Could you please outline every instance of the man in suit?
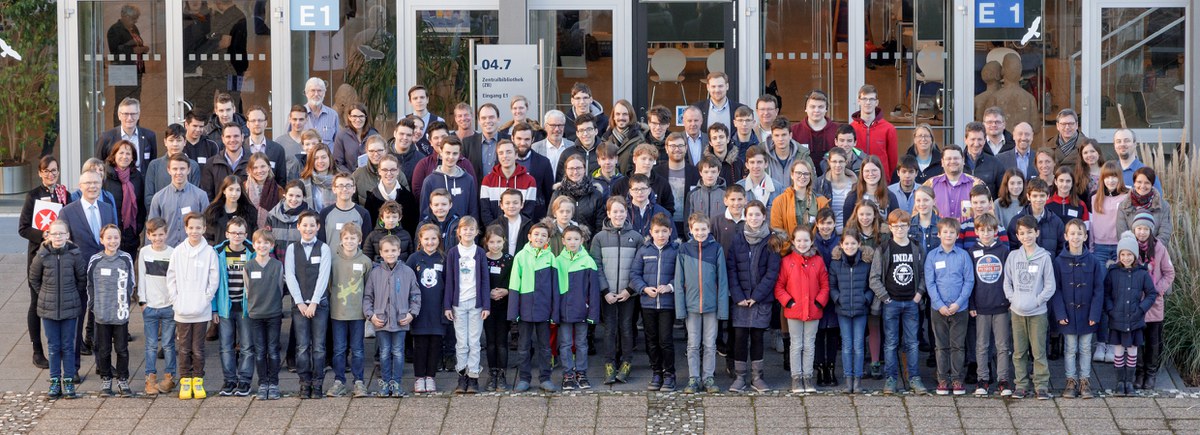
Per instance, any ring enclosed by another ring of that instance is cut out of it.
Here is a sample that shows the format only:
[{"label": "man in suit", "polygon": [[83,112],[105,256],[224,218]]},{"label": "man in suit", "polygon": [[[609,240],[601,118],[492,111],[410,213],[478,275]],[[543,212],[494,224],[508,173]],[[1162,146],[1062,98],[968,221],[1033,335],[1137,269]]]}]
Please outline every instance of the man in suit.
[{"label": "man in suit", "polygon": [[703,155],[704,150],[708,148],[708,138],[703,127],[704,123],[704,116],[699,108],[695,106],[690,106],[685,111],[683,117],[683,121],[687,160],[691,163],[692,166],[696,166]]},{"label": "man in suit", "polygon": [[124,98],[117,107],[120,123],[118,127],[102,132],[96,143],[96,157],[105,160],[111,152],[114,144],[123,139],[131,142],[134,146],[134,166],[143,171],[148,163],[157,157],[157,141],[155,133],[138,125],[140,118],[140,102],[134,98]]},{"label": "man in suit", "polygon": [[1023,122],[1014,127],[1013,134],[1014,149],[1001,153],[997,158],[1003,168],[1015,168],[1021,171],[1026,179],[1037,175],[1035,160],[1031,148],[1034,135],[1032,127],[1027,123]]},{"label": "man in suit", "polygon": [[496,145],[499,138],[498,133],[499,110],[493,103],[485,103],[478,108],[476,115],[479,132],[462,139],[463,149],[463,154],[472,164],[475,174],[479,175],[480,179],[490,173],[496,162]]},{"label": "man in suit", "polygon": [[280,144],[267,138],[264,133],[268,123],[266,111],[262,106],[252,106],[247,113],[247,128],[250,132],[247,141],[249,154],[262,153],[266,155],[271,165],[274,179],[277,185],[284,186],[287,182],[287,164],[288,158],[285,150]]},{"label": "man in suit", "polygon": [[[60,218],[67,222],[71,241],[79,248],[82,258],[89,259],[104,249],[100,242],[100,229],[109,224],[116,224],[115,211],[112,205],[100,201],[102,177],[98,172],[88,171],[80,174],[79,188],[81,193],[80,199],[63,207],[60,213]],[[94,318],[89,311],[86,322],[77,322],[76,351],[83,355],[90,355],[93,342]],[[81,300],[87,301],[86,285],[81,285],[79,289]],[[86,335],[82,334],[86,323]]]},{"label": "man in suit", "polygon": [[724,124],[728,128],[733,129],[734,112],[744,104],[728,99],[728,76],[723,72],[710,72],[707,77],[707,82],[706,86],[709,98],[694,104],[701,112],[703,121],[701,131],[707,131],[709,126],[717,122]]}]

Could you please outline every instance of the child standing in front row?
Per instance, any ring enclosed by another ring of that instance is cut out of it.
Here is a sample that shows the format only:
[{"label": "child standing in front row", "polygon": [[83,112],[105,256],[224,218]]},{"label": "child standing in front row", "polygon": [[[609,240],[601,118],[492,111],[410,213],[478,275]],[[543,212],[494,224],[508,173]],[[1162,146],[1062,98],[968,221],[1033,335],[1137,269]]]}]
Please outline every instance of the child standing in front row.
[{"label": "child standing in front row", "polygon": [[674,391],[676,383],[673,330],[675,315],[674,295],[672,294],[678,243],[670,239],[673,224],[667,214],[661,213],[651,217],[650,239],[636,251],[631,265],[629,285],[640,297],[646,340],[646,349],[653,376],[647,387],[648,391]]},{"label": "child standing in front row", "polygon": [[687,336],[687,357],[689,368],[689,381],[684,393],[694,394],[702,390],[711,394],[719,392],[714,379],[716,356],[715,344],[719,320],[727,320],[729,313],[729,279],[726,259],[723,249],[709,236],[710,224],[709,218],[696,212],[688,217],[688,228],[693,238],[680,247],[676,262],[674,284],[676,318],[686,322]]},{"label": "child standing in front row", "polygon": [[49,351],[50,381],[49,398],[54,399],[60,397],[75,398],[75,387],[73,379],[77,376],[75,346],[76,339],[75,335],[76,327],[84,308],[77,286],[85,285],[87,278],[86,264],[77,247],[69,242],[69,227],[66,221],[60,219],[51,223],[46,233],[46,239],[40,247],[31,264],[29,275],[30,287],[38,291],[37,315],[42,321]]},{"label": "child standing in front row", "polygon": [[[413,336],[414,358],[414,393],[437,393],[435,378],[441,354],[442,341],[446,328],[446,319],[443,312],[443,299],[446,288],[445,277],[446,273],[445,269],[446,259],[441,250],[439,236],[441,229],[435,224],[423,224],[418,229],[418,238],[421,248],[409,257],[407,264],[414,272],[418,282],[418,288],[421,294],[420,309],[415,313],[410,332]],[[403,364],[403,358],[392,364]]]},{"label": "child standing in front row", "polygon": [[293,330],[297,336],[297,373],[300,379],[300,399],[322,398],[322,381],[324,377],[325,343],[329,312],[328,290],[332,265],[332,249],[318,239],[317,232],[321,229],[317,213],[307,210],[300,214],[297,225],[302,238],[288,246],[284,262],[285,280],[289,292],[295,304],[296,313],[293,317]]},{"label": "child standing in front row", "polygon": [[489,295],[491,288],[490,278],[485,259],[486,252],[475,244],[478,228],[477,220],[470,216],[464,216],[458,222],[457,233],[458,245],[447,250],[446,263],[454,270],[446,275],[446,288],[450,290],[444,293],[442,304],[445,317],[454,324],[456,356],[455,370],[459,375],[458,384],[454,392],[459,394],[479,392],[478,378],[481,372],[481,342],[484,320],[489,316],[491,307]]},{"label": "child standing in front row", "polygon": [[[1156,290],[1153,303],[1145,316],[1146,325],[1143,332],[1144,346],[1142,357],[1137,361],[1133,385],[1134,389],[1154,390],[1157,376],[1161,363],[1162,334],[1165,299],[1171,290],[1175,276],[1175,271],[1165,244],[1158,238],[1155,219],[1150,213],[1142,212],[1136,215],[1132,224],[1132,232],[1138,244],[1138,258],[1140,263],[1145,265]],[[1135,366],[1127,360],[1127,366]]]},{"label": "child standing in front row", "polygon": [[488,393],[494,391],[505,392],[511,388],[507,380],[506,371],[508,367],[509,337],[511,325],[507,317],[510,293],[508,288],[514,258],[506,252],[508,244],[504,236],[505,229],[497,225],[490,225],[484,238],[487,251],[485,255],[489,274],[489,281],[492,287],[489,293],[491,301],[491,311],[498,314],[488,316],[484,321],[484,328],[486,340],[486,353],[488,362],[490,377],[485,389]]},{"label": "child standing in front row", "polygon": [[978,383],[974,395],[985,396],[991,393],[989,382],[994,348],[995,377],[997,381],[996,390],[1003,397],[1012,396],[1012,323],[1009,308],[1010,304],[1004,293],[1004,261],[1009,257],[1010,249],[1008,242],[998,239],[999,220],[991,214],[983,214],[972,221],[974,234],[977,238],[976,245],[968,250],[973,261],[975,284],[969,300],[969,313],[976,325],[976,354]]},{"label": "child standing in front row", "polygon": [[974,284],[974,273],[970,255],[956,245],[959,237],[960,222],[953,218],[943,218],[937,221],[937,232],[940,246],[929,252],[925,260],[924,269],[931,310],[931,324],[935,340],[938,384],[935,392],[939,395],[962,395],[966,393],[963,377],[969,304],[969,300]]},{"label": "child standing in front row", "polygon": [[1133,382],[1134,372],[1138,358],[1138,348],[1144,344],[1145,314],[1151,308],[1157,296],[1154,284],[1146,267],[1141,263],[1138,255],[1139,247],[1135,235],[1125,232],[1117,244],[1118,261],[1110,265],[1105,280],[1105,300],[1104,307],[1109,316],[1109,329],[1106,343],[1114,348],[1114,365],[1116,369],[1118,382],[1113,392],[1120,397],[1136,394]]},{"label": "child standing in front row", "polygon": [[817,391],[813,378],[814,353],[818,326],[825,306],[829,305],[829,294],[828,275],[823,261],[813,244],[812,234],[806,226],[800,224],[792,233],[792,253],[782,259],[778,279],[775,284],[774,293],[781,306],[788,323],[791,341],[790,372],[792,380],[791,393],[813,393]]},{"label": "child standing in front row", "polygon": [[[175,328],[174,315],[169,299],[166,282],[166,274],[173,248],[166,244],[166,222],[161,218],[152,218],[147,221],[145,231],[148,244],[139,251],[138,260],[138,300],[142,308],[144,331],[146,339],[145,366],[145,394],[151,396],[163,393],[169,393],[173,388],[177,371],[176,363]],[[157,352],[161,344],[166,366],[160,379],[157,375]]]},{"label": "child standing in front row", "polygon": [[278,400],[281,396],[279,385],[279,374],[281,362],[279,338],[283,313],[282,309],[283,297],[283,264],[270,256],[274,249],[275,241],[272,230],[266,229],[257,229],[252,237],[255,254],[254,258],[247,262],[243,271],[245,287],[244,302],[247,308],[247,318],[251,332],[251,340],[259,383],[257,395],[258,400]]},{"label": "child standing in front row", "polygon": [[[387,236],[379,241],[380,262],[376,263],[368,276],[363,301],[363,314],[369,319],[376,331],[376,341],[379,348],[381,377],[378,381],[377,397],[403,397],[407,395],[401,384],[404,365],[405,337],[416,316],[420,314],[422,306],[422,293],[417,284],[417,277],[409,266],[399,261],[402,241],[394,236]],[[432,227],[429,232],[433,240],[431,250],[436,251],[436,227]],[[424,385],[424,378],[417,377],[417,385]]]},{"label": "child standing in front row", "polygon": [[520,361],[518,382],[513,391],[519,393],[528,392],[532,378],[531,367],[535,357],[539,366],[540,389],[547,392],[553,392],[558,390],[551,379],[550,348],[550,323],[558,300],[560,287],[557,260],[548,245],[550,230],[545,222],[532,225],[529,234],[529,243],[515,256],[509,286],[513,294],[509,301],[508,320],[517,323],[519,330],[518,357]]},{"label": "child standing in front row", "polygon": [[[823,313],[819,321],[814,354],[814,373],[816,386],[823,387],[839,385],[835,372],[836,361],[841,349],[838,317],[835,311],[835,303],[826,303],[823,308]],[[832,252],[839,244],[839,238],[836,229],[836,218],[832,208],[822,208],[818,212],[815,226],[812,230],[812,237],[814,248],[820,256],[827,271],[832,259]]]},{"label": "child standing in front row", "polygon": [[1056,282],[1051,254],[1039,244],[1039,221],[1030,214],[1016,218],[1016,232],[1021,248],[1010,253],[1004,267],[1004,288],[1012,316],[1014,352],[1013,356],[1016,388],[1013,397],[1019,399],[1027,396],[1029,354],[1033,356],[1033,379],[1036,397],[1040,400],[1050,400],[1049,383],[1050,379],[1046,351],[1046,343],[1048,327],[1048,304],[1056,289]]},{"label": "child standing in front row", "polygon": [[[332,256],[331,280],[330,319],[333,340],[332,367],[335,381],[327,396],[342,397],[352,392],[354,397],[365,397],[367,393],[364,375],[364,327],[365,319],[362,305],[366,278],[372,267],[372,261],[359,249],[362,238],[362,229],[356,223],[346,222],[339,231],[340,245],[337,254]],[[352,386],[347,384],[345,375],[347,351],[349,353],[350,371],[354,379]]]},{"label": "child standing in front row", "polygon": [[853,227],[847,226],[840,238],[840,244],[833,252],[828,269],[830,300],[835,304],[841,330],[843,375],[846,379],[845,393],[850,394],[861,392],[860,384],[863,373],[864,345],[868,317],[874,294],[869,287],[869,275],[874,256],[874,250],[868,246],[861,246],[859,233]]},{"label": "child standing in front row", "polygon": [[1102,266],[1087,250],[1085,244],[1088,232],[1083,220],[1073,219],[1066,224],[1066,239],[1069,247],[1055,258],[1055,270],[1057,289],[1051,300],[1055,315],[1065,339],[1066,384],[1062,397],[1073,398],[1081,396],[1086,399],[1094,396],[1090,388],[1091,361],[1091,348],[1103,307]]},{"label": "child standing in front row", "polygon": [[[173,251],[166,276],[170,304],[175,309],[174,319],[176,323],[176,338],[180,379],[179,399],[204,399],[207,395],[203,383],[205,356],[204,346],[207,326],[212,317],[212,301],[219,285],[219,266],[216,253],[207,243],[204,236],[206,226],[204,216],[198,212],[189,212],[183,219],[186,238]],[[311,217],[315,223],[315,213]]]},{"label": "child standing in front row", "polygon": [[563,390],[586,390],[591,388],[587,373],[588,364],[587,357],[588,351],[587,334],[588,326],[596,323],[600,316],[600,278],[598,269],[594,260],[582,247],[584,233],[578,226],[570,225],[562,232],[563,250],[557,258],[559,277],[559,302],[553,318],[558,327],[559,356],[563,367]]},{"label": "child standing in front row", "polygon": [[[121,243],[121,231],[116,225],[110,224],[102,228],[100,234],[104,251],[93,255],[88,264],[88,308],[96,318],[95,336],[97,371],[101,378],[101,397],[113,396],[113,377],[117,378],[117,392],[125,398],[133,395],[128,383],[129,373],[128,342],[128,324],[134,287],[134,266],[132,257],[119,250]],[[112,366],[112,354],[115,347],[116,365]]]}]

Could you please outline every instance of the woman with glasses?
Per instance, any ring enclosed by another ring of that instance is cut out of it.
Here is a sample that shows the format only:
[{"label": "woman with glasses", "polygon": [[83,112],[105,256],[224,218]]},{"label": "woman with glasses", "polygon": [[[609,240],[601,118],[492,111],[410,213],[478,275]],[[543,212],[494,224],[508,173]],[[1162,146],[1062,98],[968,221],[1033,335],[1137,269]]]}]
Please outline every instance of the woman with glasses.
[{"label": "woman with glasses", "polygon": [[335,164],[339,171],[352,172],[360,166],[359,161],[361,156],[365,155],[367,137],[380,134],[371,125],[365,104],[357,103],[348,107],[344,113],[343,128],[338,131],[333,141],[333,153]]},{"label": "woman with glasses", "polygon": [[906,153],[916,157],[918,164],[918,169],[915,183],[919,185],[931,178],[944,173],[941,163],[941,153],[939,148],[935,142],[932,127],[928,124],[921,123],[914,131],[913,144]]},{"label": "woman with glasses", "polygon": [[[60,174],[59,163],[56,157],[48,155],[41,158],[39,162],[39,175],[41,183],[28,192],[18,222],[18,234],[28,240],[27,257],[27,267],[31,264],[46,235],[44,229],[57,217],[57,211],[52,212],[46,207],[56,203],[60,208],[70,202],[70,196],[65,185],[60,183]],[[30,291],[31,298],[27,315],[27,326],[33,346],[32,364],[39,369],[47,369],[49,365],[41,339],[41,319],[37,316],[38,289],[31,286]]]}]

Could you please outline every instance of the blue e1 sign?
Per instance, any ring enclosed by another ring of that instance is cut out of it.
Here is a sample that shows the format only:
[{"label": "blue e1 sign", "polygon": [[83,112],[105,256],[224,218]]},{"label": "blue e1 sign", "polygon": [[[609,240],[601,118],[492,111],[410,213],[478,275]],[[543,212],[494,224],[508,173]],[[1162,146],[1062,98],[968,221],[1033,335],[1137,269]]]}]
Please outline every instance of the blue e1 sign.
[{"label": "blue e1 sign", "polygon": [[1025,28],[1025,8],[1023,0],[976,0],[975,15],[975,27],[980,28]]},{"label": "blue e1 sign", "polygon": [[298,31],[338,31],[339,4],[338,0],[292,0],[290,12],[291,18],[291,30]]}]

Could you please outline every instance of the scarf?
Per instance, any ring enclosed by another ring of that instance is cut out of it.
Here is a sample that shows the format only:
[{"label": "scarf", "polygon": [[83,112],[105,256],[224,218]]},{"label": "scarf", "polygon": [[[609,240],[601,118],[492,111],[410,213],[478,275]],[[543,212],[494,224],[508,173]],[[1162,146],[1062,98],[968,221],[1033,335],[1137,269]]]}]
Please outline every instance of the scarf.
[{"label": "scarf", "polygon": [[137,205],[138,199],[134,192],[134,187],[131,180],[131,168],[114,168],[121,185],[122,197],[120,215],[121,225],[123,229],[135,229],[137,222]]},{"label": "scarf", "polygon": [[67,204],[69,198],[66,186],[61,184],[57,184],[47,188],[51,195],[53,199],[60,204]]},{"label": "scarf", "polygon": [[275,207],[280,201],[279,190],[273,179],[274,178],[266,178],[261,185],[248,179],[244,186],[248,196],[260,211],[260,217],[263,211],[268,211]]},{"label": "scarf", "polygon": [[749,225],[745,225],[743,229],[743,234],[750,245],[756,245],[770,235],[771,231],[768,225],[765,224],[760,226],[757,230],[751,228]]},{"label": "scarf", "polygon": [[[310,178],[313,188],[309,194],[316,209],[319,209],[330,203],[333,195],[332,190],[333,174],[323,174],[313,173]],[[330,198],[326,198],[327,193]]]},{"label": "scarf", "polygon": [[1130,190],[1129,195],[1131,204],[1135,209],[1140,211],[1144,210],[1148,210],[1155,197],[1156,191],[1152,190],[1148,195],[1140,195],[1134,190]]},{"label": "scarf", "polygon": [[1153,272],[1154,262],[1154,252],[1155,246],[1150,242],[1155,239],[1153,235],[1146,241],[1138,241],[1139,252],[1138,255],[1141,262],[1147,266],[1147,270]]},{"label": "scarf", "polygon": [[594,186],[589,178],[587,177],[578,182],[574,182],[565,177],[559,186],[558,192],[563,195],[571,197],[577,201],[589,195],[594,190]]}]

